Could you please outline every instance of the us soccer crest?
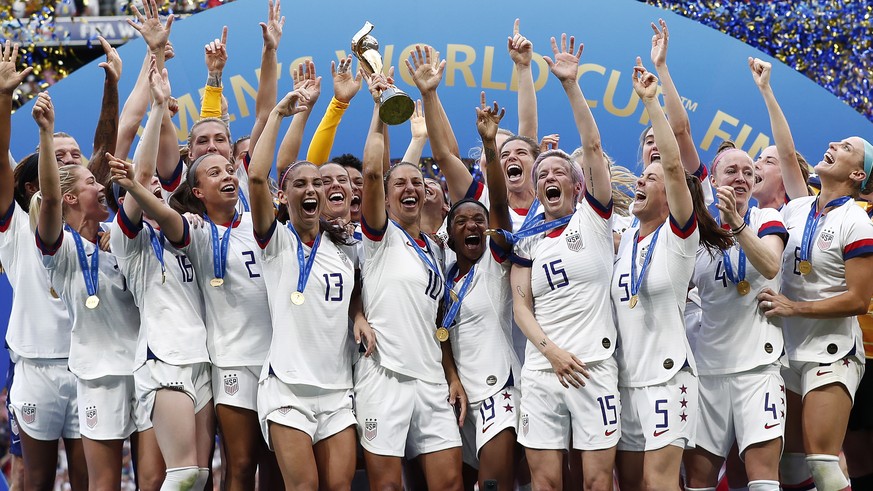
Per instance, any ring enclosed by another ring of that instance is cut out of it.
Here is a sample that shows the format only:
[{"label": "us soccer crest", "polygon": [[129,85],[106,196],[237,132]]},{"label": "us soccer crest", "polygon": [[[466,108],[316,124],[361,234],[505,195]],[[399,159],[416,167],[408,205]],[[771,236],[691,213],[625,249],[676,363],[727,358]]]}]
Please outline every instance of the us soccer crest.
[{"label": "us soccer crest", "polygon": [[369,442],[375,439],[377,435],[377,419],[366,419],[364,427],[364,436]]},{"label": "us soccer crest", "polygon": [[529,419],[528,414],[523,414],[521,417],[522,429],[523,434],[527,437],[529,430]]},{"label": "us soccer crest", "polygon": [[35,404],[24,403],[21,410],[22,414],[21,419],[27,424],[34,424],[36,417],[36,408]]},{"label": "us soccer crest", "polygon": [[835,234],[833,230],[825,228],[821,233],[817,241],[817,245],[821,251],[827,250],[830,246],[834,238]]},{"label": "us soccer crest", "polygon": [[224,375],[224,390],[227,395],[233,396],[237,393],[239,389],[239,385],[238,376],[235,374]]},{"label": "us soccer crest", "polygon": [[86,424],[88,428],[92,429],[96,427],[98,422],[98,416],[97,409],[94,405],[86,408],[85,412],[86,420]]},{"label": "us soccer crest", "polygon": [[583,240],[579,231],[577,230],[573,230],[568,232],[567,232],[565,236],[568,248],[572,251],[577,252],[581,250],[583,246]]},{"label": "us soccer crest", "polygon": [[283,406],[279,408],[278,411],[280,414],[285,415],[291,410],[291,406]]}]

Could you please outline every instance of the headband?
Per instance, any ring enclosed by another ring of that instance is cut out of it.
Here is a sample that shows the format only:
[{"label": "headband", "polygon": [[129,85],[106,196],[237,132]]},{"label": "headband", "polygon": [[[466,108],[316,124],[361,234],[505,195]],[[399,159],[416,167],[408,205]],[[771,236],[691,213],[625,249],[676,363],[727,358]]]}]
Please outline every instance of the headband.
[{"label": "headband", "polygon": [[862,184],[861,189],[865,189],[867,185],[873,173],[873,145],[865,139],[861,138],[864,144],[864,160],[863,167],[866,175],[865,179]]},{"label": "headband", "polygon": [[737,148],[728,148],[717,154],[712,164],[710,171],[711,174],[715,174],[718,163],[723,159],[725,155],[735,152],[740,152],[748,156],[748,155],[744,150]]}]

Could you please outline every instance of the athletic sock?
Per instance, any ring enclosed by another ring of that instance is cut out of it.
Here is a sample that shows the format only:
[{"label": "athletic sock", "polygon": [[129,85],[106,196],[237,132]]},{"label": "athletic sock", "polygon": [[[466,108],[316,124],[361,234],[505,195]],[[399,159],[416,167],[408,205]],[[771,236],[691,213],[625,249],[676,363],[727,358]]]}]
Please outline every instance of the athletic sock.
[{"label": "athletic sock", "polygon": [[166,476],[161,487],[161,491],[191,491],[198,477],[198,466],[190,466],[188,467],[170,468],[166,470]]},{"label": "athletic sock", "polygon": [[787,453],[782,456],[780,463],[780,471],[782,486],[785,491],[812,491],[816,489],[814,481],[804,454],[796,453]]},{"label": "athletic sock", "polygon": [[209,468],[198,468],[198,475],[196,480],[192,489],[194,491],[203,491],[209,478],[210,471]]},{"label": "athletic sock", "polygon": [[771,480],[755,480],[749,482],[747,487],[748,491],[779,491],[779,482]]},{"label": "athletic sock", "polygon": [[851,489],[849,482],[839,466],[839,457],[833,455],[814,454],[807,455],[806,459],[815,482],[817,488],[830,491],[843,491]]}]

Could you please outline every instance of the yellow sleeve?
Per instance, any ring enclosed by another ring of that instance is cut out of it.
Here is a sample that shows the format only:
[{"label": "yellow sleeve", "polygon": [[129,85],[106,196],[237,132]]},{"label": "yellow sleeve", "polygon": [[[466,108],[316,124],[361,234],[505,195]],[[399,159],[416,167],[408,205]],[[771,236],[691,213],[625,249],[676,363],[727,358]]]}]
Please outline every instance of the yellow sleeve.
[{"label": "yellow sleeve", "polygon": [[344,113],[349,105],[332,97],[325,114],[319,124],[311,141],[307,156],[307,160],[317,165],[320,165],[328,161],[338,126]]},{"label": "yellow sleeve", "polygon": [[206,85],[205,92],[201,108],[200,117],[201,119],[210,117],[219,118],[222,116],[221,111],[221,99],[223,91],[223,87],[215,87]]}]

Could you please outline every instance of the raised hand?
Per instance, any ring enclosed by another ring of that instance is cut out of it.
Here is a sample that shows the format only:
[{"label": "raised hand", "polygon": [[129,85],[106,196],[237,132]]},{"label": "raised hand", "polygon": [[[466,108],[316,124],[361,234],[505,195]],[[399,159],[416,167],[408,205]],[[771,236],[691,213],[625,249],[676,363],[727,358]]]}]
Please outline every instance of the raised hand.
[{"label": "raised hand", "polygon": [[737,211],[735,190],[730,186],[719,186],[717,189],[717,197],[716,206],[719,211],[721,222],[729,225],[732,229],[736,229],[743,225],[744,218]]},{"label": "raised hand", "polygon": [[221,39],[216,39],[205,45],[205,61],[208,72],[213,73],[222,73],[228,58],[226,47],[228,29],[225,25],[222,30]]},{"label": "raised hand", "polygon": [[652,73],[647,71],[643,65],[640,57],[637,57],[633,75],[633,87],[635,92],[643,102],[648,102],[653,100],[657,97],[658,81],[657,77]]},{"label": "raised hand", "polygon": [[[365,78],[371,95],[375,103],[379,104],[380,102],[381,93],[389,87],[393,82],[394,67],[392,66],[389,70],[389,75],[387,76],[380,72],[370,75]],[[360,68],[358,69],[362,71],[364,69]]]},{"label": "raised hand", "polygon": [[549,150],[554,150],[559,148],[559,142],[560,138],[559,134],[550,134],[544,136],[541,140],[539,144],[541,153],[545,152]]},{"label": "raised hand", "polygon": [[104,50],[107,60],[97,65],[105,70],[107,80],[117,83],[120,78],[122,71],[122,61],[116,49],[111,46],[102,36],[98,36],[98,39]]},{"label": "raised hand", "polygon": [[174,15],[169,15],[165,25],[162,25],[159,17],[158,8],[155,0],[145,0],[142,5],[145,16],[134,5],[133,8],[137,23],[130,19],[126,20],[129,25],[138,31],[149,48],[153,52],[160,50],[164,50],[168,43],[170,32],[174,19]]},{"label": "raised hand", "polygon": [[157,69],[157,62],[156,58],[153,54],[150,59],[149,72],[149,83],[152,100],[154,105],[160,105],[169,100],[171,95],[171,90],[166,67],[159,73]]},{"label": "raised hand", "polygon": [[427,139],[428,137],[427,127],[425,122],[425,118],[421,98],[415,101],[415,110],[410,118],[411,138],[414,139]]},{"label": "raised hand", "polygon": [[560,51],[554,37],[551,38],[551,45],[554,56],[554,60],[548,57],[543,57],[551,71],[562,83],[571,81],[575,82],[578,72],[579,60],[584,48],[584,44],[580,43],[577,51],[575,51],[575,37],[569,36],[569,50],[568,48],[567,37],[566,33],[562,33]]},{"label": "raised hand", "polygon": [[308,108],[306,104],[310,99],[310,94],[305,88],[298,88],[286,94],[280,102],[276,105],[275,110],[281,117],[288,117],[300,112],[306,111]]},{"label": "raised hand", "polygon": [[757,58],[748,57],[748,61],[753,79],[756,85],[761,88],[765,87],[769,85],[772,66],[772,64]]},{"label": "raised hand", "polygon": [[510,57],[515,65],[530,66],[533,51],[532,46],[532,42],[519,33],[520,20],[517,18],[514,23],[512,36],[508,38],[508,42],[507,46]]},{"label": "raised hand", "polygon": [[21,83],[33,70],[31,67],[26,67],[20,72],[16,70],[16,65],[18,56],[19,44],[12,44],[11,40],[7,40],[0,49],[0,94],[4,95],[11,96]]},{"label": "raised hand", "polygon": [[136,184],[134,166],[133,164],[122,159],[120,159],[107,152],[106,157],[110,167],[110,182],[117,183],[126,190],[131,190]]},{"label": "raised hand", "polygon": [[32,110],[32,116],[40,129],[44,131],[53,131],[54,127],[55,114],[51,98],[47,92],[41,92],[38,95]]},{"label": "raised hand", "polygon": [[300,89],[304,89],[307,94],[307,102],[309,108],[313,107],[320,95],[321,89],[321,77],[317,76],[314,62],[311,60],[306,60],[305,62],[298,65],[298,69],[292,71],[293,86],[295,90]]},{"label": "raised hand", "polygon": [[283,27],[285,23],[285,17],[281,15],[280,0],[273,1],[269,0],[268,5],[268,23],[259,23],[262,30],[265,49],[277,49],[279,43],[282,37]]},{"label": "raised hand", "polygon": [[415,50],[410,51],[411,64],[409,59],[405,60],[406,65],[413,78],[414,83],[422,94],[435,90],[441,81],[446,62],[439,60],[439,53],[435,51],[432,47],[426,46],[416,45]]},{"label": "raised hand", "polygon": [[[495,100],[491,107],[476,107],[476,114],[477,120],[476,124],[479,135],[483,141],[495,140],[499,128],[499,124],[505,114],[505,108],[500,108]],[[485,94],[483,90],[481,96],[484,102]]]},{"label": "raised hand", "polygon": [[665,65],[667,56],[669,35],[666,23],[663,19],[659,19],[660,31],[654,22],[650,24],[654,33],[652,37],[651,60],[656,67],[661,67]]},{"label": "raised hand", "polygon": [[353,76],[351,71],[352,61],[352,56],[348,55],[345,59],[339,61],[339,67],[335,61],[331,61],[331,73],[333,80],[334,98],[343,103],[349,103],[361,88],[362,84],[363,76],[360,70]]}]

